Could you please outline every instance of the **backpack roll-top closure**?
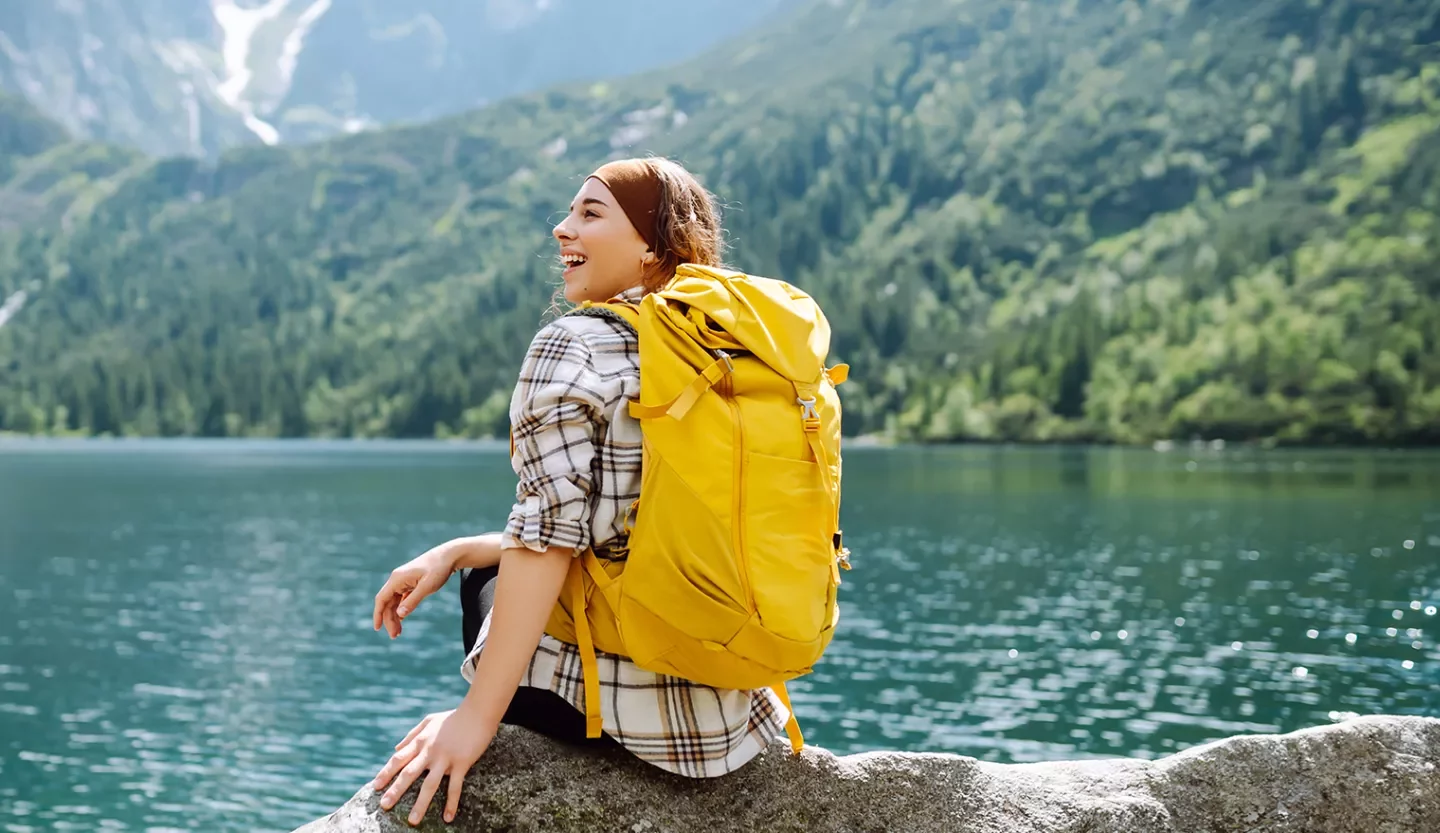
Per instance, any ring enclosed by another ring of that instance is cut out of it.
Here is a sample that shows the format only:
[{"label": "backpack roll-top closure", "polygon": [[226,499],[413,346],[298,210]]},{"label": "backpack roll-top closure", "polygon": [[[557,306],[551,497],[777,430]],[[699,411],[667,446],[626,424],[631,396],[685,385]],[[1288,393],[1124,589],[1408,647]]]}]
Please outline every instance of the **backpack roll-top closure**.
[{"label": "backpack roll-top closure", "polygon": [[676,278],[657,294],[661,303],[678,306],[695,341],[709,348],[750,352],[780,375],[791,381],[812,381],[820,375],[829,349],[830,327],[822,311],[808,295],[784,281],[751,277],[738,272],[684,263],[677,269]]}]

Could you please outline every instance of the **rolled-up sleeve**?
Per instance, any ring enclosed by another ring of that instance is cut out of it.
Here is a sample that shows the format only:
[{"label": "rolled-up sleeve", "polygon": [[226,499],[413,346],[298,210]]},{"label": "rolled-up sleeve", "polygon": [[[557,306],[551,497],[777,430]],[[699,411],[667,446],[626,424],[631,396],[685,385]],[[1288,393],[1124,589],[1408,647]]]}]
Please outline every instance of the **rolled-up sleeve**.
[{"label": "rolled-up sleeve", "polygon": [[502,535],[502,546],[543,551],[550,547],[573,548],[578,553],[591,545],[592,493],[595,487],[599,420],[603,402],[591,352],[582,338],[558,321],[543,328],[532,341],[523,362],[510,407],[513,468],[518,477],[516,500]]}]

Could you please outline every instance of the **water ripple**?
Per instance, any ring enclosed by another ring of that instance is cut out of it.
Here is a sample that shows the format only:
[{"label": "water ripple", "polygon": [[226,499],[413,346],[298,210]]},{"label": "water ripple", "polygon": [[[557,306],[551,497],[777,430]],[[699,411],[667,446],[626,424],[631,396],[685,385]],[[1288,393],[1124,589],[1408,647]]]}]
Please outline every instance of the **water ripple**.
[{"label": "water ripple", "polygon": [[[1282,731],[1366,713],[1440,714],[1440,518],[1428,496],[1440,492],[1437,457],[1412,454],[1206,454],[1190,472],[1178,456],[1106,449],[869,449],[846,454],[846,534],[858,566],[844,577],[841,628],[825,661],[791,687],[809,739],[840,752],[887,748],[950,751],[1003,761],[1162,755],[1234,733]],[[457,672],[460,622],[452,585],[411,620],[397,643],[370,629],[369,602],[388,569],[447,537],[498,527],[509,506],[512,478],[502,450],[439,444],[178,444],[0,448],[0,599],[12,614],[0,633],[0,812],[9,830],[287,830],[333,809],[373,775],[393,744],[425,713],[455,705],[465,688]]]}]

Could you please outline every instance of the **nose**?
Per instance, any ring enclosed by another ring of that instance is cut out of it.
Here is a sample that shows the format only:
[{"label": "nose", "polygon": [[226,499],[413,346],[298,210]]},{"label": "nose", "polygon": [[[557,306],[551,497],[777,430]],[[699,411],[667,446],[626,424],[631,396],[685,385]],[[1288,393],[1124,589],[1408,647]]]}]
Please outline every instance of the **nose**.
[{"label": "nose", "polygon": [[575,235],[569,225],[571,219],[571,215],[567,215],[565,219],[555,226],[552,231],[553,236],[560,242],[565,242],[575,240]]}]

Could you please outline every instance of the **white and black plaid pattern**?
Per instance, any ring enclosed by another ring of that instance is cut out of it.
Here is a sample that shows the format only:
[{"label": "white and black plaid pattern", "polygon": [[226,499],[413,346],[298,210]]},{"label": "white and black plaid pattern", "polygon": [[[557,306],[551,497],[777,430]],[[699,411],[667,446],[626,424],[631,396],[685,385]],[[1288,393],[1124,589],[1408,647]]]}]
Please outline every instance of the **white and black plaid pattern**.
[{"label": "white and black plaid pattern", "polygon": [[510,418],[515,452],[511,463],[518,477],[516,501],[503,534],[503,545],[543,551],[549,547],[572,547],[581,552],[595,543],[607,542],[624,533],[624,514],[637,496],[643,451],[640,426],[626,411],[627,403],[639,396],[638,341],[633,330],[623,323],[591,314],[561,317],[539,331],[526,354],[511,401]]},{"label": "white and black plaid pattern", "polygon": [[[565,316],[544,327],[535,337],[524,360],[510,408],[515,453],[511,463],[519,478],[516,502],[503,533],[503,545],[542,551],[550,547],[605,548],[622,540],[626,512],[639,495],[641,468],[641,430],[626,405],[639,396],[638,336],[624,321],[598,313]],[[603,730],[638,757],[665,770],[689,777],[716,777],[733,771],[764,750],[782,731],[789,714],[771,689],[722,690],[640,669],[625,657],[598,651]],[[553,691],[583,713],[585,702],[579,649],[545,634],[520,684]],[[488,616],[460,672],[468,682],[491,625]],[[620,297],[638,302],[639,290]]]}]

